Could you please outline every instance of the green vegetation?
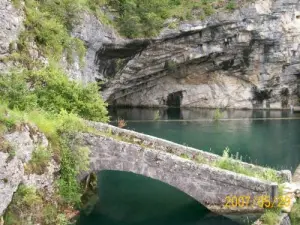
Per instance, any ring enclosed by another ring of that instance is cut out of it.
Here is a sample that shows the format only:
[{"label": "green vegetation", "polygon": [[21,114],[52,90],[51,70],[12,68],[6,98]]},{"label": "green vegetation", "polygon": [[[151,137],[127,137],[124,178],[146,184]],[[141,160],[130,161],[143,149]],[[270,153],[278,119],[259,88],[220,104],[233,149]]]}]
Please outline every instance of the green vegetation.
[{"label": "green vegetation", "polygon": [[[29,64],[17,60],[18,64],[25,67],[21,70],[15,70],[9,73],[0,75],[0,134],[1,145],[6,147],[2,150],[8,152],[11,160],[16,154],[13,148],[5,143],[2,139],[3,134],[17,130],[21,131],[24,126],[30,126],[30,132],[41,132],[45,134],[50,143],[48,150],[40,147],[33,152],[32,159],[25,165],[25,172],[28,174],[32,173],[43,174],[52,158],[59,162],[61,167],[60,172],[60,177],[56,184],[56,191],[55,196],[50,206],[45,198],[36,192],[25,188],[21,188],[16,195],[13,202],[5,215],[5,224],[20,224],[20,221],[25,221],[29,220],[33,224],[37,221],[43,221],[43,224],[68,224],[68,220],[65,216],[64,210],[73,206],[80,207],[81,196],[85,191],[78,182],[77,177],[79,173],[87,169],[89,162],[89,149],[80,146],[79,142],[75,141],[75,133],[82,132],[88,132],[92,129],[86,126],[83,119],[105,122],[108,121],[106,105],[99,94],[98,86],[95,84],[84,85],[74,81],[69,81],[67,77],[59,67],[51,61],[49,65],[43,67],[38,63],[33,65],[33,61],[27,61]],[[22,209],[24,207],[28,207],[21,215],[17,210],[18,208]],[[50,208],[54,204],[58,204],[58,209]],[[30,214],[37,211],[44,212],[37,215]],[[26,55],[22,50],[16,54]],[[28,203],[27,199],[31,199],[32,205]],[[39,49],[44,47],[38,45]],[[61,46],[63,50],[66,47]],[[39,67],[32,66],[39,65]]]},{"label": "green vegetation", "polygon": [[43,147],[40,146],[33,152],[31,160],[25,166],[25,172],[26,174],[30,174],[34,173],[40,175],[44,174],[50,160],[51,160],[52,154],[51,149],[47,149]]},{"label": "green vegetation", "polygon": [[[19,225],[24,224],[25,220],[29,224],[43,224],[48,225],[52,224],[63,225],[67,225],[67,219],[65,215],[59,212],[60,209],[55,207],[52,202],[48,202],[42,192],[38,192],[35,188],[22,185],[20,185],[18,189],[13,198],[12,202],[9,206],[4,216],[4,220],[6,225]],[[27,219],[30,218],[30,221]]]},{"label": "green vegetation", "polygon": [[282,182],[281,178],[277,175],[276,171],[268,168],[263,172],[258,172],[252,169],[246,168],[239,162],[241,162],[238,158],[238,156],[235,160],[234,158],[229,156],[230,148],[226,147],[223,153],[223,155],[221,159],[213,164],[213,166],[215,166],[219,168],[224,169],[238,173],[257,178],[269,181],[277,182],[278,183],[282,183]]},{"label": "green vegetation", "polygon": [[223,114],[218,107],[214,112],[213,119],[213,120],[217,121],[223,118]]},{"label": "green vegetation", "polygon": [[187,154],[183,153],[179,156],[182,158],[186,159],[190,159],[190,158]]},{"label": "green vegetation", "polygon": [[290,213],[290,218],[293,225],[300,224],[300,202],[299,198],[298,198],[296,203],[294,204],[292,209]]},{"label": "green vegetation", "polygon": [[[199,20],[211,15],[217,10],[232,10],[237,8],[236,0],[225,1],[219,0],[201,0],[197,1],[185,0],[125,0],[120,1],[118,0],[95,0],[90,2],[89,7],[94,11],[100,20],[106,23],[114,24],[122,35],[130,38],[143,37],[149,37],[157,35],[162,27],[164,26],[164,21],[168,18],[175,18],[179,20]],[[116,21],[109,21],[97,6],[102,5],[106,5],[116,17]],[[169,28],[175,28],[178,24],[173,22],[169,24]],[[249,1],[250,0],[244,0],[242,3]],[[239,2],[239,6],[241,6],[241,2]]]},{"label": "green vegetation", "polygon": [[[63,110],[57,114],[50,112],[46,112],[41,109],[35,109],[31,111],[10,110],[7,104],[0,104],[0,124],[14,124],[7,132],[12,132],[16,129],[22,129],[22,124],[28,124],[31,128],[33,133],[35,125],[45,134],[50,142],[50,148],[46,149],[40,147],[35,150],[30,161],[25,167],[26,173],[32,173],[43,174],[50,159],[55,157],[60,163],[60,179],[57,181],[55,198],[51,204],[58,204],[59,208],[57,212],[57,217],[52,218],[53,221],[45,224],[59,224],[58,220],[64,221],[62,216],[64,209],[74,206],[79,207],[82,194],[84,193],[84,190],[78,182],[77,177],[80,172],[87,170],[89,163],[89,149],[80,146],[80,141],[75,138],[75,132],[92,132],[92,129],[86,126],[83,120],[75,114]],[[15,196],[16,200],[14,200],[5,216],[5,223],[10,224],[20,224],[15,221],[25,221],[29,218],[33,223],[36,217],[29,213],[35,212],[35,206],[40,208],[43,205],[47,205],[47,201],[42,197],[38,195],[34,195],[33,191],[26,191],[26,194],[21,188],[21,194]],[[36,200],[39,206],[33,205],[28,206],[27,201],[28,198]],[[16,212],[18,208],[30,207],[20,215]],[[49,206],[46,210],[50,214]],[[1,113],[5,112],[8,116]],[[46,215],[38,215],[42,217]],[[105,116],[103,119],[106,120]]]},{"label": "green vegetation", "polygon": [[160,118],[160,114],[158,109],[157,111],[155,111],[153,120],[159,120]]},{"label": "green vegetation", "polygon": [[227,3],[226,8],[226,9],[231,10],[233,10],[237,8],[237,6],[235,2],[236,1],[231,0]]},{"label": "green vegetation", "polygon": [[[16,65],[31,69],[41,67],[41,61],[36,57],[45,57],[49,60],[59,61],[64,52],[69,63],[73,61],[73,55],[74,53],[78,55],[82,65],[83,63],[83,57],[85,54],[85,47],[82,41],[69,35],[70,30],[74,24],[78,23],[78,14],[85,6],[81,0],[68,0],[58,1],[46,0],[42,1],[34,0],[25,0],[24,11],[26,16],[25,24],[25,30],[21,32],[19,39],[16,44],[16,49],[11,48],[11,55],[5,58],[0,59],[3,61],[14,61]],[[21,7],[20,1],[14,0],[14,6]],[[33,51],[37,53],[32,54]]]},{"label": "green vegetation", "polygon": [[265,213],[264,213],[260,219],[261,220],[263,224],[261,225],[277,225],[280,220],[280,209],[274,208],[275,209],[268,210],[267,209]]},{"label": "green vegetation", "polygon": [[77,114],[82,117],[90,120],[103,121],[107,121],[107,113],[106,106],[99,94],[97,84],[91,84],[84,86],[81,84],[74,81],[69,81],[66,75],[61,70],[54,67],[54,66],[50,66],[37,71],[30,71],[26,70],[21,73],[12,72],[12,73],[0,76],[0,100],[7,102],[10,109],[29,110],[27,109],[39,108],[49,112],[59,113],[61,109]]}]

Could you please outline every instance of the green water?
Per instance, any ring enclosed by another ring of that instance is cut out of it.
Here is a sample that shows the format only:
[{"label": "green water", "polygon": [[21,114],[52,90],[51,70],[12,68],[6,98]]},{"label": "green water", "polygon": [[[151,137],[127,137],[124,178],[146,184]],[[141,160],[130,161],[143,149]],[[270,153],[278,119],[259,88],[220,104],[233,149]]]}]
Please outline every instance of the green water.
[{"label": "green water", "polygon": [[[214,110],[186,110],[172,109],[159,111],[159,120],[153,120],[158,111],[154,109],[117,109],[110,112],[112,124],[117,124],[113,121],[120,117],[127,121],[126,129],[130,129],[162,138],[221,155],[227,145],[230,149],[232,154],[242,156],[244,161],[265,165],[278,169],[289,169],[293,171],[300,162],[300,115],[289,111],[253,111],[231,110],[223,112],[222,121],[212,121]],[[221,216],[213,215],[198,203],[183,193],[169,186],[154,180],[134,174],[115,171],[104,171],[99,174],[99,192],[100,200],[90,216],[81,216],[79,225],[90,225],[94,224],[111,225],[185,225],[234,225],[237,224]]]}]

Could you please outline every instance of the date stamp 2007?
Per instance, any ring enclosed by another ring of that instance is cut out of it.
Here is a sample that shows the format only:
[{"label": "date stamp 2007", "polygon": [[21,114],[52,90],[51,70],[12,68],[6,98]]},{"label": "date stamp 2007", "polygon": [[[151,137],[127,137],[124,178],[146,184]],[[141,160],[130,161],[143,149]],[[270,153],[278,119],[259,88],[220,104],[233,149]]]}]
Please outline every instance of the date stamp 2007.
[{"label": "date stamp 2007", "polygon": [[224,207],[226,208],[241,207],[250,207],[252,206],[264,208],[279,208],[286,207],[290,205],[292,200],[289,196],[279,196],[272,200],[271,201],[270,196],[262,195],[261,196],[257,196],[253,197],[249,196],[226,196],[225,201]]}]

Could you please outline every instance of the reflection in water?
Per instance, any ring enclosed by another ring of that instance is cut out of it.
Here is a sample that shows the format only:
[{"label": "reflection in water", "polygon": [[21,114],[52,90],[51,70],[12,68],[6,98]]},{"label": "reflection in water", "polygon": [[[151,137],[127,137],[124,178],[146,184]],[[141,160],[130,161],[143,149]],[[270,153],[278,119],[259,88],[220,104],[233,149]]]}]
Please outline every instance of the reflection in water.
[{"label": "reflection in water", "polygon": [[[205,119],[209,120],[213,119],[213,117],[215,110],[211,109],[203,109],[195,108],[189,109],[181,108],[162,108],[158,109],[152,108],[110,108],[110,114],[113,120],[119,118],[123,118],[127,120],[153,120],[157,111],[159,111],[161,121],[162,120],[190,120]],[[239,110],[229,109],[222,112],[222,119],[246,119],[253,118],[300,118],[300,114],[291,113],[291,111],[289,110]]]},{"label": "reflection in water", "polygon": [[156,180],[131,173],[115,171],[104,171],[99,174],[99,191],[100,201],[91,215],[86,217],[82,216],[78,224],[87,225],[149,225],[234,225],[238,224],[224,217],[210,213],[207,209],[193,199],[182,192],[168,185]]}]

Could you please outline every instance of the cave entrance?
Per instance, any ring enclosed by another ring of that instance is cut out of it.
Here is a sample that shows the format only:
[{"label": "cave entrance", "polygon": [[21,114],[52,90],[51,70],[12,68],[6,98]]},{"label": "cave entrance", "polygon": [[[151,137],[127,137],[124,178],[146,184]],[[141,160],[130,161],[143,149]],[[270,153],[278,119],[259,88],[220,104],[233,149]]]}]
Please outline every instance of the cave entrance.
[{"label": "cave entrance", "polygon": [[174,92],[169,94],[167,98],[167,106],[170,107],[179,107],[181,106],[181,102],[183,97],[182,91],[177,91],[179,92]]}]

